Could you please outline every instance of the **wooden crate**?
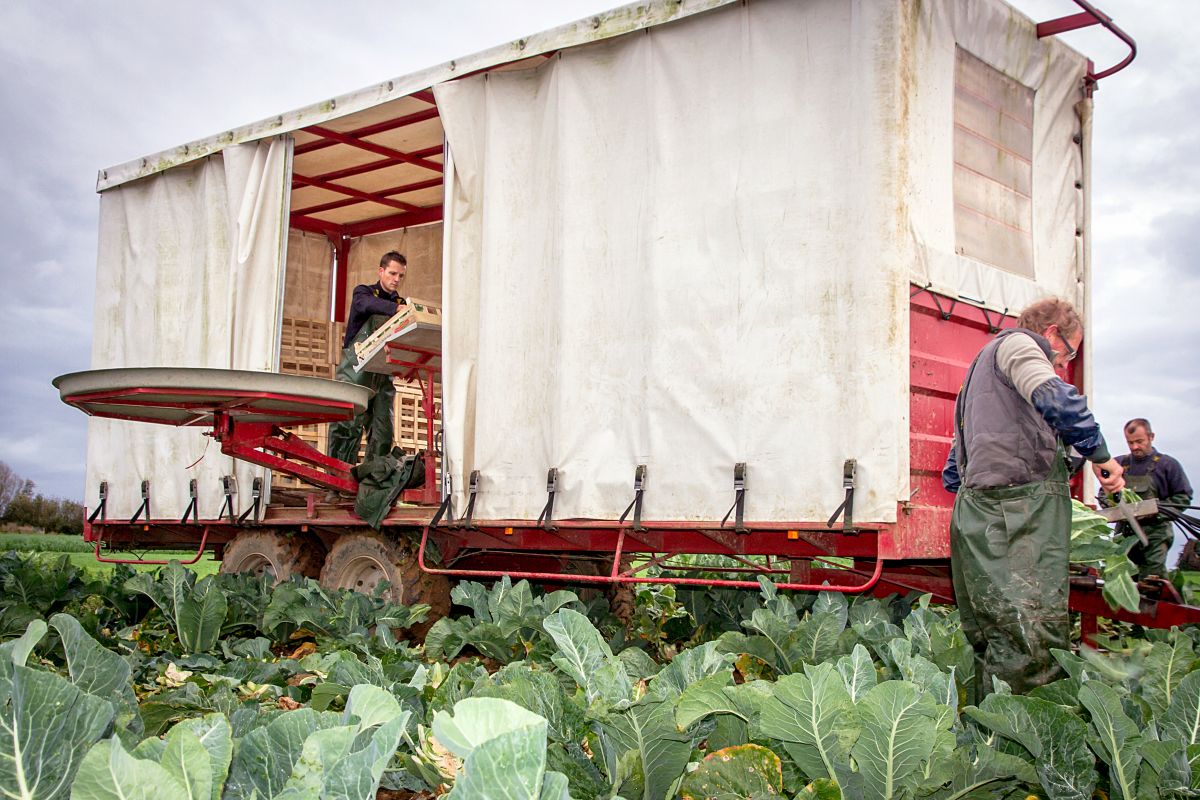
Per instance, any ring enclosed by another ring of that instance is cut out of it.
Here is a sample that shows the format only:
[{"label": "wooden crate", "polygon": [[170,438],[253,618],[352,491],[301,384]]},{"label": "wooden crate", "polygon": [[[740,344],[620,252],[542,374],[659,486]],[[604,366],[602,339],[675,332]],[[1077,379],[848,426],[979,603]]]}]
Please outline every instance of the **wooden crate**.
[{"label": "wooden crate", "polygon": [[442,322],[442,313],[440,307],[415,298],[408,298],[407,303],[399,308],[396,314],[361,342],[354,344],[355,351],[361,361],[371,353],[378,351],[386,341],[392,338],[403,329],[418,325],[427,329],[433,329],[436,333],[435,344],[421,344],[440,350],[440,334]]},{"label": "wooden crate", "polygon": [[[341,340],[344,324],[335,322],[286,316],[282,320],[280,351],[280,373],[332,379],[341,353]],[[328,424],[293,426],[288,429],[309,444],[324,453],[328,442]],[[272,471],[272,487],[295,489],[313,489],[308,484],[278,471]]]},{"label": "wooden crate", "polygon": [[[324,453],[328,442],[328,424],[294,426],[287,429],[306,443]],[[272,470],[271,487],[289,489],[315,490],[315,487],[296,478],[276,470]]]},{"label": "wooden crate", "polygon": [[[344,330],[344,323],[326,322],[290,317],[285,317],[282,331],[280,373],[332,378],[341,355],[341,340]],[[394,423],[394,443],[409,452],[430,449],[419,383],[396,381],[396,397],[393,411]],[[288,429],[324,454],[328,444],[328,424],[292,426]],[[272,471],[272,486],[291,489],[313,489],[309,485],[277,471]],[[440,385],[435,383],[435,407],[439,420],[441,411]],[[364,434],[359,456],[360,461],[364,455],[366,438]]]},{"label": "wooden crate", "polygon": [[339,323],[285,316],[282,321],[280,349],[280,373],[287,374],[332,378],[341,352],[341,333],[343,326]]},{"label": "wooden crate", "polygon": [[[410,452],[431,449],[423,407],[420,386],[417,382],[407,383],[396,381],[396,396],[394,410],[395,443]],[[440,398],[441,390],[440,384],[435,384],[435,433],[440,430],[441,402]]]}]

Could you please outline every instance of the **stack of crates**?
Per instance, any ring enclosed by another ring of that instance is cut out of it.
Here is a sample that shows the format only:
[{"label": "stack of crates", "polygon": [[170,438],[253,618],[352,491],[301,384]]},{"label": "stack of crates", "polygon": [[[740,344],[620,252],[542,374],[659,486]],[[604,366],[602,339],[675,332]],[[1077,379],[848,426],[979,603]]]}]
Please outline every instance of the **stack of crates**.
[{"label": "stack of crates", "polygon": [[[341,356],[341,341],[344,331],[344,323],[304,319],[284,316],[281,336],[280,373],[333,379],[337,363]],[[394,414],[395,443],[409,452],[430,449],[419,383],[397,381]],[[324,453],[328,443],[328,424],[294,426],[288,429],[304,441]],[[302,490],[314,488],[291,476],[273,470],[271,487]],[[441,406],[441,386],[435,382],[436,430],[440,430]],[[365,435],[361,446],[365,449]],[[360,460],[364,453],[360,449]]]},{"label": "stack of crates", "polygon": [[[344,324],[332,321],[323,321],[284,316],[282,322],[279,373],[332,379],[340,355]],[[290,431],[312,447],[325,453],[328,440],[328,424],[292,426]],[[272,488],[295,489],[307,489],[312,487],[293,477],[277,471],[272,471]]]}]

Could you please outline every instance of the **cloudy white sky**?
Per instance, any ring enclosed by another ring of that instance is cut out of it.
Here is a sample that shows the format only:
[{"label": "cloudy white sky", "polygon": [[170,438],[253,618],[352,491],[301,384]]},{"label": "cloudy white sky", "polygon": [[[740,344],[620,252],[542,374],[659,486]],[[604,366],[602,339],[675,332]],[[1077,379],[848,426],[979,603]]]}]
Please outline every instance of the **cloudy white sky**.
[{"label": "cloudy white sky", "polygon": [[[83,499],[84,416],[60,404],[50,378],[89,366],[98,201],[94,188],[97,170],[568,22],[612,6],[612,0],[553,0],[518,2],[451,0],[329,3],[309,0],[192,4],[123,0],[117,2],[5,0],[0,10],[0,105],[6,112],[0,159],[0,181],[7,190],[0,212],[0,458],[48,494]],[[1095,326],[1091,332],[1095,362],[1093,405],[1110,440],[1121,441],[1120,424],[1131,416],[1147,416],[1154,423],[1162,451],[1173,453],[1200,481],[1200,422],[1193,410],[1200,399],[1200,305],[1200,214],[1200,51],[1194,40],[1200,8],[1194,0],[1097,0],[1139,43],[1140,55],[1131,67],[1102,84],[1096,98],[1093,200]],[[1105,67],[1124,53],[1101,33],[1081,32],[1065,37]],[[1019,0],[1014,4],[1038,20],[1077,11],[1071,0]]]}]

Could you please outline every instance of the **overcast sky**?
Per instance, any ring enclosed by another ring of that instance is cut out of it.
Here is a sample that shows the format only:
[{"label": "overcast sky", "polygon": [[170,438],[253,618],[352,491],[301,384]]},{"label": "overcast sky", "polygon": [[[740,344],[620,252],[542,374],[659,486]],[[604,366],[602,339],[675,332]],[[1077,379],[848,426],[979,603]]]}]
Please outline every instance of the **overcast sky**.
[{"label": "overcast sky", "polygon": [[[86,420],[60,403],[50,381],[55,375],[89,367],[98,203],[94,190],[97,170],[565,23],[613,6],[605,0],[366,2],[331,3],[308,0],[207,3],[4,0],[0,10],[0,106],[5,109],[0,177],[7,194],[0,208],[0,458],[48,494],[82,499]],[[1161,449],[1176,456],[1200,481],[1200,422],[1193,410],[1200,395],[1200,308],[1190,306],[1200,285],[1200,55],[1194,40],[1200,8],[1194,0],[1097,0],[1139,43],[1140,55],[1130,68],[1102,83],[1096,97],[1093,198],[1095,379],[1092,403],[1115,452],[1125,452],[1120,425],[1134,415],[1152,419]],[[1104,68],[1124,53],[1101,33],[1082,32],[1065,37]],[[1014,4],[1038,20],[1076,12],[1070,0],[1021,0]]]}]

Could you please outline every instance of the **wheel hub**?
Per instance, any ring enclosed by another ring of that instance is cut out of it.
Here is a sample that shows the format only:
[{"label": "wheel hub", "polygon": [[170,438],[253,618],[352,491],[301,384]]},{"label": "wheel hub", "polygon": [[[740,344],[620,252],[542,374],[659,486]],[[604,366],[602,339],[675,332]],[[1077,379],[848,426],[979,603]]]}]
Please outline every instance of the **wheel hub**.
[{"label": "wheel hub", "polygon": [[269,576],[274,583],[278,578],[279,570],[269,557],[260,553],[252,553],[240,560],[236,566],[235,572],[241,573],[250,572],[256,577]]},{"label": "wheel hub", "polygon": [[381,582],[390,579],[386,566],[374,557],[364,555],[356,558],[349,563],[339,577],[336,588],[353,590],[362,593],[373,595]]}]

